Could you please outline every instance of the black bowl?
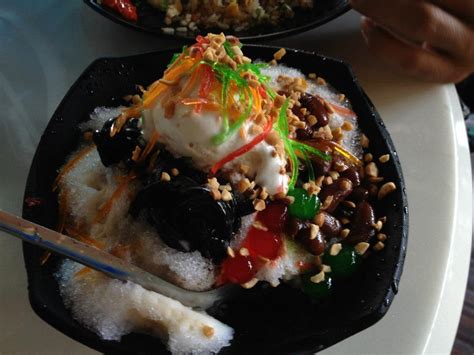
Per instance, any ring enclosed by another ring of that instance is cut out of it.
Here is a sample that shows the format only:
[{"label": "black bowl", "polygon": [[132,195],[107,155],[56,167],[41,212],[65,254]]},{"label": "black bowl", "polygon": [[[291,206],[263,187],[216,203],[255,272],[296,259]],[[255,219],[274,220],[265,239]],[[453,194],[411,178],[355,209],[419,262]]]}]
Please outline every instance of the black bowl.
[{"label": "black bowl", "polygon": [[[243,293],[242,297],[212,310],[213,315],[237,330],[231,347],[224,349],[221,353],[276,353],[315,352],[336,343],[376,323],[387,311],[397,290],[406,251],[408,223],[408,211],[404,183],[399,160],[391,139],[379,115],[357,82],[350,68],[344,62],[310,53],[288,49],[283,61],[287,65],[299,68],[305,73],[316,72],[349,98],[359,118],[360,126],[370,140],[372,153],[377,157],[383,154],[390,154],[391,158],[389,162],[380,166],[382,176],[397,184],[397,190],[375,205],[378,216],[388,216],[384,231],[389,236],[382,251],[373,254],[363,262],[361,271],[336,291],[332,298],[324,304],[313,304],[302,292],[285,285],[273,288],[260,285]],[[79,139],[78,124],[88,119],[90,112],[98,106],[119,104],[123,96],[136,90],[135,84],[147,85],[161,75],[173,52],[167,50],[128,57],[98,59],[89,66],[71,88],[57,109],[41,139],[32,164],[27,182],[23,217],[48,227],[54,227],[57,219],[57,196],[50,190],[58,169],[64,164],[66,158],[77,146]],[[43,266],[39,266],[43,249],[24,243],[24,258],[28,276],[29,296],[32,307],[41,318],[69,336],[91,347],[104,352],[125,352],[142,353],[166,351],[160,341],[150,336],[132,334],[125,336],[121,342],[101,340],[97,335],[76,322],[62,303],[54,276],[61,258],[54,256]],[[250,45],[245,47],[246,56],[270,60],[276,48]]]},{"label": "black bowl", "polygon": [[[350,8],[348,0],[316,0],[312,9],[296,9],[294,17],[284,21],[277,26],[265,25],[261,25],[250,28],[247,30],[234,33],[230,30],[226,30],[226,34],[232,34],[238,36],[241,40],[252,41],[260,41],[279,38],[306,31],[315,28],[324,24],[348,11]],[[199,34],[204,35],[210,32],[215,33],[219,33],[223,30],[216,28],[204,29],[200,32],[192,33],[183,33],[167,34],[162,31],[162,27],[171,27],[164,23],[164,13],[155,9],[145,1],[132,1],[137,5],[138,21],[135,22],[127,20],[117,13],[109,8],[100,5],[98,0],[84,0],[85,3],[97,12],[106,17],[119,24],[130,27],[136,30],[151,33],[156,35],[176,38],[191,41]]]}]

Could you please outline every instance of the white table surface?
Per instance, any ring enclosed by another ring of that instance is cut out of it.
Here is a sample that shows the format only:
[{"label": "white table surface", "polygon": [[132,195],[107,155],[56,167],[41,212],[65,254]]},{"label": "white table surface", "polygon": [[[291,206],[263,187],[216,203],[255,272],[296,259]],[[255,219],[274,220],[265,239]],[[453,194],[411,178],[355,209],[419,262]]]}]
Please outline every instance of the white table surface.
[{"label": "white table surface", "polygon": [[[311,50],[341,58],[352,64],[359,79],[381,114],[394,141],[400,157],[406,181],[410,213],[410,221],[408,251],[399,293],[387,315],[374,326],[326,350],[323,354],[358,353],[388,354],[450,353],[456,332],[465,290],[470,255],[472,215],[471,168],[463,120],[454,87],[417,82],[391,71],[366,51],[358,29],[359,15],[351,12],[316,30],[272,43]],[[36,146],[43,130],[66,91],[88,64],[98,57],[127,55],[175,45],[172,40],[160,40],[150,35],[137,33],[108,21],[84,6],[82,1],[43,0],[17,1],[0,0],[0,95],[2,106],[0,117],[0,208],[16,213],[21,211],[23,191],[29,166]],[[20,241],[0,235],[0,353],[71,354],[91,354],[95,352],[63,335],[39,319],[30,308],[27,297],[27,288]]]}]

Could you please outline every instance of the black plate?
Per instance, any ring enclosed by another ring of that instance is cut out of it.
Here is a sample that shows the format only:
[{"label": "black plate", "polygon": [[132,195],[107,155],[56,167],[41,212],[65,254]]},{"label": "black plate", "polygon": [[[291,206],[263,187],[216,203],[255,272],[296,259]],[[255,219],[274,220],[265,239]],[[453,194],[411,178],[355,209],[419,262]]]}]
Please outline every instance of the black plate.
[{"label": "black plate", "polygon": [[[376,323],[387,311],[397,290],[406,250],[408,223],[408,209],[400,163],[389,135],[381,119],[355,79],[350,68],[343,62],[306,52],[288,50],[283,62],[290,66],[300,68],[304,73],[316,72],[349,98],[358,116],[361,128],[370,139],[372,152],[375,157],[388,153],[391,157],[389,162],[380,166],[381,174],[397,184],[397,190],[375,206],[378,216],[386,215],[388,219],[383,231],[389,236],[384,250],[373,254],[365,260],[361,271],[334,294],[330,301],[325,304],[314,304],[301,292],[285,285],[275,288],[259,286],[244,292],[242,297],[214,310],[215,317],[237,330],[231,347],[224,349],[223,353],[267,353],[312,352],[323,349]],[[161,75],[173,52],[168,50],[127,57],[98,59],[89,66],[71,88],[57,109],[41,139],[30,170],[24,198],[33,197],[39,198],[43,202],[35,206],[24,205],[23,217],[48,227],[54,227],[57,217],[57,196],[50,190],[57,170],[63,165],[66,157],[76,148],[79,139],[78,124],[88,119],[89,113],[98,106],[119,104],[121,97],[135,90],[135,84],[148,85]],[[125,336],[121,342],[105,341],[73,320],[58,294],[58,288],[53,275],[61,259],[57,257],[51,258],[45,266],[40,266],[39,260],[44,251],[34,246],[24,244],[24,258],[28,276],[29,296],[32,307],[41,318],[69,336],[91,347],[104,352],[131,352],[135,353],[164,352],[165,348],[156,338],[135,334]],[[257,46],[245,46],[245,54],[252,58],[270,59],[277,48]]]},{"label": "black plate", "polygon": [[[230,35],[233,34],[237,36],[242,40],[251,41],[259,41],[279,38],[306,31],[320,26],[341,15],[350,9],[348,0],[314,0],[314,8],[305,10],[295,9],[295,16],[291,19],[284,21],[279,26],[261,25],[246,30],[234,33],[230,30],[226,30],[226,34]],[[130,27],[136,30],[152,33],[161,36],[171,37],[189,41],[194,40],[195,36],[199,34],[205,35],[210,32],[217,33],[223,32],[219,28],[203,29],[202,32],[190,33],[176,33],[172,35],[164,33],[162,27],[170,27],[164,23],[164,13],[157,10],[150,6],[145,0],[132,2],[137,3],[138,22],[128,21],[116,12],[99,4],[99,0],[83,0],[86,4],[99,13],[117,23],[123,25]]]}]

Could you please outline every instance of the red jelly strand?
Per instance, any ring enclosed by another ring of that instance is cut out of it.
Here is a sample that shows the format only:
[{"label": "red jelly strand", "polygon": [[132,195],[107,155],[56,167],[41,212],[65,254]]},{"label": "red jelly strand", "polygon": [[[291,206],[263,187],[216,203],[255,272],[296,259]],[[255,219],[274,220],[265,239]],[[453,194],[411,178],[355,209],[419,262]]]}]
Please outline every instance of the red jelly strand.
[{"label": "red jelly strand", "polygon": [[264,129],[263,133],[255,137],[248,143],[242,146],[219,161],[212,167],[210,171],[210,175],[213,176],[227,163],[233,160],[249,151],[254,147],[261,142],[267,137],[271,130],[273,125],[273,118],[268,120],[267,124]]},{"label": "red jelly strand", "polygon": [[[201,85],[199,91],[199,97],[203,98],[207,98],[209,94],[212,82],[213,76],[212,68],[210,66],[206,65],[202,65],[202,73],[203,77],[201,83]],[[198,104],[195,108],[195,112],[199,113],[202,109],[202,105]]]}]

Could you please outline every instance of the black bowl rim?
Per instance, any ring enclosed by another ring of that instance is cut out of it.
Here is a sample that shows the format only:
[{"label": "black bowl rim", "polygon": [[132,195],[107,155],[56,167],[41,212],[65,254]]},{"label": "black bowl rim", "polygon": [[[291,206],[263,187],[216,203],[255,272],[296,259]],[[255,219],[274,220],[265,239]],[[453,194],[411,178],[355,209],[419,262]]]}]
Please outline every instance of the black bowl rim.
[{"label": "black bowl rim", "polygon": [[[387,312],[391,305],[394,297],[398,291],[398,287],[403,269],[408,239],[408,231],[409,227],[408,216],[408,202],[405,187],[405,183],[401,168],[401,164],[393,142],[377,110],[361,86],[350,64],[342,60],[331,57],[318,54],[314,52],[290,48],[285,47],[286,51],[294,53],[315,56],[321,59],[330,61],[344,65],[352,76],[353,83],[362,94],[366,103],[374,114],[374,121],[382,137],[386,142],[393,159],[395,170],[399,178],[401,204],[403,207],[401,215],[402,225],[400,240],[400,250],[398,256],[398,262],[393,273],[392,287],[387,292],[385,299],[390,301],[380,303],[372,312],[363,317],[359,318],[359,323],[355,325],[351,325],[351,330],[345,329],[344,335],[332,342],[329,346],[333,345],[356,334],[378,322]],[[99,57],[87,66],[67,92],[55,111],[52,117],[53,118],[59,113],[78,84],[79,79],[89,72],[92,67],[96,66],[99,62],[121,59],[129,59],[149,55],[181,50],[181,48],[173,47],[126,56],[108,57]],[[51,322],[51,319],[47,318],[47,310],[40,304],[36,302],[29,287],[29,300],[33,310],[43,320],[63,333],[59,323]],[[308,346],[316,349],[318,343],[308,340],[303,344],[298,344],[298,340],[290,341],[295,353],[307,353]],[[251,44],[244,44],[248,47],[261,48],[275,51],[283,47],[278,46]],[[80,335],[70,334],[64,333],[83,344],[88,344],[82,341]],[[25,204],[23,206],[23,217],[28,218],[28,210]],[[105,343],[94,348],[107,351],[107,347]],[[26,186],[29,186],[32,172],[30,167]],[[23,248],[24,256],[26,259],[25,248],[32,247],[23,241]],[[51,118],[44,132],[48,131],[53,122]],[[37,158],[38,149],[34,156],[33,161]],[[28,197],[25,189],[24,200]]]},{"label": "black bowl rim", "polygon": [[[231,33],[239,37],[240,40],[257,42],[287,37],[293,35],[311,30],[325,24],[349,11],[351,8],[349,1],[345,1],[344,5],[337,8],[328,15],[320,18],[315,19],[300,26],[278,31],[249,36],[241,36],[237,33]],[[117,15],[101,6],[94,0],[83,0],[84,3],[98,13],[116,23],[133,29],[137,31],[151,34],[165,38],[173,39],[188,42],[194,40],[195,36],[177,36],[173,34],[167,34],[160,30],[156,30],[145,26],[141,26],[133,22],[129,21],[118,15]]]}]

